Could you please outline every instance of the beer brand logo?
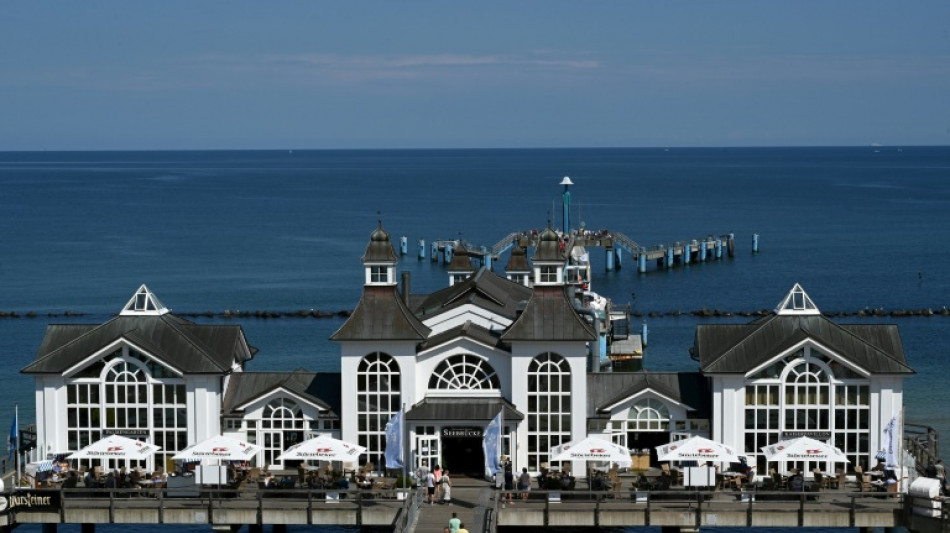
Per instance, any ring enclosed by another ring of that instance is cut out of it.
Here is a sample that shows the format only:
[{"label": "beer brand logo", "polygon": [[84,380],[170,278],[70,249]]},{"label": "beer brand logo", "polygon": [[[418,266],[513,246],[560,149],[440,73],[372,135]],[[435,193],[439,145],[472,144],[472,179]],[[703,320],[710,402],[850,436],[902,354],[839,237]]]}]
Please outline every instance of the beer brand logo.
[{"label": "beer brand logo", "polygon": [[109,446],[106,451],[109,452],[120,452],[124,449],[123,448],[122,446]]},{"label": "beer brand logo", "polygon": [[219,447],[213,447],[212,449],[212,453],[225,453],[229,450],[227,449],[229,448],[221,446]]},{"label": "beer brand logo", "polygon": [[606,451],[605,449],[599,448],[593,448],[589,450],[589,453],[605,453]]},{"label": "beer brand logo", "polygon": [[697,453],[704,454],[709,454],[713,453],[713,450],[709,448],[699,448],[698,450],[697,448]]}]

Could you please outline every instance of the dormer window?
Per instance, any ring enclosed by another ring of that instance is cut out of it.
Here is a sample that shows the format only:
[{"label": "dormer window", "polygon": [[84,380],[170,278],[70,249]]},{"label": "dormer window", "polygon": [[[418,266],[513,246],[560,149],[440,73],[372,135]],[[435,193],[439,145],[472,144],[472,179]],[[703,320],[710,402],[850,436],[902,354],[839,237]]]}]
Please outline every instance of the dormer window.
[{"label": "dormer window", "polygon": [[539,267],[539,284],[555,284],[560,282],[560,270],[557,266],[547,265]]},{"label": "dormer window", "polygon": [[372,266],[370,269],[370,283],[389,283],[389,271],[388,267],[384,266]]},{"label": "dormer window", "polygon": [[391,265],[369,265],[366,269],[367,276],[366,283],[369,285],[392,285],[394,277],[393,272],[395,268]]}]

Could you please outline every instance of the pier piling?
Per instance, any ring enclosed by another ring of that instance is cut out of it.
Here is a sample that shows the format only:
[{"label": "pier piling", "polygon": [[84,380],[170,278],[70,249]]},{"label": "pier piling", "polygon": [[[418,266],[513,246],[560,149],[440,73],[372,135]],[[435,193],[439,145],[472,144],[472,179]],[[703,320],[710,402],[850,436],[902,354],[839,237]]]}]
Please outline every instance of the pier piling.
[{"label": "pier piling", "polygon": [[759,249],[759,234],[755,233],[753,234],[752,245],[752,252],[754,253],[758,253]]},{"label": "pier piling", "polygon": [[400,255],[406,255],[408,252],[408,241],[406,236],[402,236],[401,238],[400,236]]},{"label": "pier piling", "polygon": [[642,274],[647,272],[647,258],[645,249],[641,248],[638,253],[638,258],[637,256],[638,264],[638,272]]},{"label": "pier piling", "polygon": [[425,240],[423,239],[419,239],[418,242],[418,259],[420,260],[424,260],[426,255],[426,251]]},{"label": "pier piling", "polygon": [[606,254],[605,258],[606,262],[606,271],[610,272],[614,270],[614,252],[612,247],[606,247]]}]

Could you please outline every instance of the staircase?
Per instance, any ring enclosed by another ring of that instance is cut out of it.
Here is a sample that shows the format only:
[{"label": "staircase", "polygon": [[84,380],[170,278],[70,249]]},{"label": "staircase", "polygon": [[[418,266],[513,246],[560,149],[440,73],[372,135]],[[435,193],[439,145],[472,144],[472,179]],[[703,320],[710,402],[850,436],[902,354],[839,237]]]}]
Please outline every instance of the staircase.
[{"label": "staircase", "polygon": [[492,485],[486,481],[453,476],[452,483],[451,502],[429,504],[425,503],[421,506],[415,523],[410,526],[409,531],[424,533],[442,533],[453,513],[457,513],[458,518],[464,523],[470,533],[487,532],[491,526],[486,525],[494,509],[496,492]]}]

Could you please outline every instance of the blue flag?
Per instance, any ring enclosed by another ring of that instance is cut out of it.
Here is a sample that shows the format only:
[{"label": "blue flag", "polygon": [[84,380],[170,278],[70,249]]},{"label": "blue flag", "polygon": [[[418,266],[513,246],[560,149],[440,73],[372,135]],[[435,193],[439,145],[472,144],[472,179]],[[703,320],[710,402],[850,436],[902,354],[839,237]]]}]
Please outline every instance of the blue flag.
[{"label": "blue flag", "polygon": [[485,431],[483,443],[483,447],[485,462],[485,476],[490,477],[501,470],[500,458],[501,454],[501,445],[502,419],[503,409],[492,420],[488,425]]},{"label": "blue flag", "polygon": [[403,456],[403,413],[400,409],[391,419],[386,426],[386,443],[385,456],[386,468],[391,469],[396,469],[404,467]]},{"label": "blue flag", "polygon": [[12,460],[15,456],[18,449],[18,413],[15,411],[11,426],[11,430],[8,444],[9,456],[8,460]]}]

